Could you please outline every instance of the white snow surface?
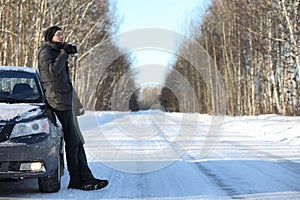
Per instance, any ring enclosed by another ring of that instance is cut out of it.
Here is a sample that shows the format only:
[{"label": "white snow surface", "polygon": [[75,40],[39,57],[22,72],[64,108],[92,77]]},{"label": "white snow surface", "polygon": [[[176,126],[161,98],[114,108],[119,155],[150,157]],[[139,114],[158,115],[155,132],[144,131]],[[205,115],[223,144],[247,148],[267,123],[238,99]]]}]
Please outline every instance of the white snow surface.
[{"label": "white snow surface", "polygon": [[[56,193],[44,194],[39,192],[37,180],[31,179],[14,182],[0,182],[0,199],[124,199],[158,199],[162,200],[187,199],[300,199],[300,117],[288,117],[277,115],[269,115],[213,118],[208,115],[176,113],[165,113],[157,111],[137,112],[89,112],[79,118],[80,127],[85,138],[85,148],[90,167],[95,177],[109,180],[110,184],[104,189],[95,191],[67,190],[69,178],[67,170],[62,178],[62,189]],[[221,127],[217,122],[221,122]]]},{"label": "white snow surface", "polygon": [[[18,120],[20,120],[24,118],[28,118],[28,117],[37,115],[41,110],[40,111],[39,106],[25,103],[12,104],[4,103],[0,103],[0,121],[8,121],[14,118],[14,117],[19,116]],[[31,112],[28,112],[29,111]]]},{"label": "white snow surface", "polygon": [[31,73],[37,73],[38,71],[38,69],[36,68],[27,67],[19,66],[0,66],[0,71],[8,70],[11,71],[23,71]]}]

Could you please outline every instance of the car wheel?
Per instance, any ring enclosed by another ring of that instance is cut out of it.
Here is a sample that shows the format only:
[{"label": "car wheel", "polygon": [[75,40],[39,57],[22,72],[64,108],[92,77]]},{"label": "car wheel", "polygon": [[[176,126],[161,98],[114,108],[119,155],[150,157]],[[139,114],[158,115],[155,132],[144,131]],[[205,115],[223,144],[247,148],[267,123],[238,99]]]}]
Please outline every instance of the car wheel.
[{"label": "car wheel", "polygon": [[64,154],[60,155],[60,176],[62,177],[64,174]]},{"label": "car wheel", "polygon": [[65,170],[64,163],[64,144],[63,140],[64,141],[62,137],[61,141],[60,150],[60,176],[62,177],[64,174],[64,168]]},{"label": "car wheel", "polygon": [[60,190],[61,186],[61,166],[61,160],[59,157],[57,165],[57,169],[56,169],[54,174],[44,177],[42,177],[38,178],[38,180],[39,188],[40,192],[44,193],[48,193],[57,192]]}]

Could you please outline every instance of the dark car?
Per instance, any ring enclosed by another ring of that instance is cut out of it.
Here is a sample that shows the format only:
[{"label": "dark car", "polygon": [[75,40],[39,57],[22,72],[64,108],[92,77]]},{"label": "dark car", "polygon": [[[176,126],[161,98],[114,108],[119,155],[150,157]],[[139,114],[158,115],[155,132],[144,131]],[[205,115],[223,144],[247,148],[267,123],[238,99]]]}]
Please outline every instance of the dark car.
[{"label": "dark car", "polygon": [[50,110],[46,103],[44,92],[39,75],[38,70],[33,68],[25,67],[14,67],[0,66],[0,180],[19,180],[25,178],[38,178],[39,188],[40,192],[56,192],[60,190],[61,184],[61,177],[64,171],[64,160],[63,135],[61,127],[57,122],[55,114]]}]

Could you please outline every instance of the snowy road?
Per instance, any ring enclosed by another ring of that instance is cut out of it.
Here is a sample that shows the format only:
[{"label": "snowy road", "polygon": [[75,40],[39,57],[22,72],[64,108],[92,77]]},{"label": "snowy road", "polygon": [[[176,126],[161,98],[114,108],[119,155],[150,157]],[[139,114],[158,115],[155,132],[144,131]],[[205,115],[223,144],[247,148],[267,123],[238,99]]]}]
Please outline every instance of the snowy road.
[{"label": "snowy road", "polygon": [[[88,191],[70,190],[66,188],[69,178],[67,174],[63,177],[62,188],[58,193],[50,194],[39,194],[36,180],[25,180],[18,182],[0,182],[0,199],[300,199],[300,135],[299,131],[300,123],[300,118],[270,115],[251,117],[231,117],[212,119],[206,115],[184,114],[170,114],[154,111],[150,112],[127,113],[109,112],[89,113],[80,118],[80,125],[86,141],[85,146],[90,167],[96,177],[110,179],[110,185],[105,189],[98,191]],[[218,122],[224,122],[221,131]]]}]

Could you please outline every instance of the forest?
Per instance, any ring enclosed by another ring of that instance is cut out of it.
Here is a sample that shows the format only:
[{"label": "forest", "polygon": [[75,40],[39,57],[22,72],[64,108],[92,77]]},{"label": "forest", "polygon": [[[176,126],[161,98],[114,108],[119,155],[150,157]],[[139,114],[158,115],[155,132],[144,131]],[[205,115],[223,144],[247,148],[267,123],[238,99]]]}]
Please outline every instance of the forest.
[{"label": "forest", "polygon": [[[194,65],[179,56],[166,79],[166,85],[177,84],[177,89],[176,93],[167,87],[162,89],[162,100],[164,107],[170,110],[186,111],[182,109],[195,110],[194,105],[186,95],[182,97],[181,93],[185,93],[186,87],[175,80],[173,75],[174,71],[179,73],[188,80],[197,97],[198,112],[205,113],[221,113],[231,115],[254,115],[271,113],[296,116],[300,114],[299,65],[300,53],[300,9],[299,0],[268,0],[264,1],[254,0],[212,0],[210,5],[205,14],[192,22],[190,28],[190,37],[201,45],[210,56],[213,64],[206,65],[207,72],[200,74]],[[179,50],[190,56],[200,57],[198,63],[204,62],[199,55],[195,55],[193,46],[184,41]],[[218,71],[219,75],[213,75]],[[185,104],[191,104],[190,108]],[[222,110],[225,106],[226,111]]]},{"label": "forest", "polygon": [[163,87],[155,88],[140,88],[135,81],[136,71],[131,67],[134,59],[130,53],[118,47],[113,38],[117,31],[120,22],[115,6],[108,0],[7,0],[0,0],[0,45],[2,49],[0,56],[0,66],[22,66],[37,67],[37,50],[43,42],[43,32],[48,26],[55,25],[62,27],[66,35],[66,41],[76,43],[79,53],[78,57],[69,57],[69,65],[74,87],[86,110],[102,110],[135,111],[141,109],[149,109],[158,104],[160,109],[171,112],[197,112],[217,115],[222,114],[235,116],[240,115],[279,114],[293,116],[300,115],[299,67],[300,63],[300,9],[299,0],[212,0],[205,12],[196,7],[194,13],[198,13],[186,24],[186,38],[182,40],[176,53],[177,57],[170,63],[171,68],[166,77]]}]

